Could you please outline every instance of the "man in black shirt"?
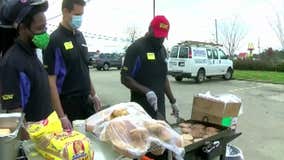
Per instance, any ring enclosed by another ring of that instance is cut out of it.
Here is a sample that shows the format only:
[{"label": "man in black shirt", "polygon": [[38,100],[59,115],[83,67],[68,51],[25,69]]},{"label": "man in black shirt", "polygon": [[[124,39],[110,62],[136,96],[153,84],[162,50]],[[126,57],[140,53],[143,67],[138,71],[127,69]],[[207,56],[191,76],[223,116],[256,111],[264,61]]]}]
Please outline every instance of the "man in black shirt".
[{"label": "man in black shirt", "polygon": [[123,67],[121,71],[121,82],[127,87],[131,90],[131,100],[140,104],[152,118],[157,119],[165,119],[165,101],[164,94],[166,94],[171,104],[174,114],[178,114],[178,110],[176,104],[176,100],[172,93],[167,75],[166,51],[163,45],[164,39],[167,37],[170,25],[167,19],[163,16],[156,16],[151,22],[148,33],[143,37],[134,42],[131,46],[127,49]]},{"label": "man in black shirt", "polygon": [[[1,59],[0,76],[0,87],[2,107],[10,112],[19,111],[23,111],[25,114],[25,121],[38,121],[46,118],[52,111],[50,96],[50,91],[48,81],[48,76],[43,66],[37,57],[35,49],[38,48],[43,48],[47,46],[49,39],[49,37],[46,32],[46,19],[44,13],[48,7],[47,1],[25,1],[11,0],[6,2],[1,9],[0,16],[1,25],[8,26],[12,26],[16,28],[19,35],[15,43],[11,47],[5,46],[8,50],[6,51],[5,56]],[[14,37],[5,37],[8,39]]]},{"label": "man in black shirt", "polygon": [[80,27],[85,4],[84,0],[63,0],[62,7],[63,19],[59,26],[51,35],[51,39],[49,45],[43,55],[43,60],[49,75],[49,80],[51,91],[52,102],[61,120],[64,129],[71,129],[72,127],[70,121],[77,119],[85,119],[96,112],[94,106],[100,107],[101,103],[92,85],[90,78],[88,66],[88,52],[86,42],[81,32],[77,30]]},{"label": "man in black shirt", "polygon": [[[151,22],[149,28],[148,33],[143,37],[134,42],[132,45],[130,45],[126,52],[124,63],[121,72],[121,82],[127,87],[131,90],[131,101],[136,102],[141,105],[152,118],[165,120],[165,99],[164,95],[166,94],[171,104],[172,110],[175,117],[179,112],[176,104],[176,100],[173,95],[170,86],[169,81],[167,77],[167,67],[166,58],[167,56],[165,48],[163,45],[164,39],[167,37],[170,25],[167,19],[163,16],[156,16]],[[167,152],[164,152],[164,154],[160,156],[156,156],[150,153],[147,154],[147,156],[156,160],[162,160],[167,159]]]}]

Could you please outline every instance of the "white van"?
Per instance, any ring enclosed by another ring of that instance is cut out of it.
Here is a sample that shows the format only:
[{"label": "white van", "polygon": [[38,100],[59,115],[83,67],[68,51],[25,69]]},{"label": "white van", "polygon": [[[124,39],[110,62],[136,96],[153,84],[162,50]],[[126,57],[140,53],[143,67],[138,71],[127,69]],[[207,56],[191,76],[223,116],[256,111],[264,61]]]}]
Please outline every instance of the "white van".
[{"label": "white van", "polygon": [[180,43],[172,48],[168,61],[168,74],[173,76],[178,81],[182,81],[183,78],[195,78],[196,82],[200,83],[207,78],[211,78],[213,76],[223,76],[224,79],[227,80],[231,79],[233,74],[233,64],[232,60],[228,59],[228,57],[222,49],[221,45],[211,43],[192,41],[187,41]]}]

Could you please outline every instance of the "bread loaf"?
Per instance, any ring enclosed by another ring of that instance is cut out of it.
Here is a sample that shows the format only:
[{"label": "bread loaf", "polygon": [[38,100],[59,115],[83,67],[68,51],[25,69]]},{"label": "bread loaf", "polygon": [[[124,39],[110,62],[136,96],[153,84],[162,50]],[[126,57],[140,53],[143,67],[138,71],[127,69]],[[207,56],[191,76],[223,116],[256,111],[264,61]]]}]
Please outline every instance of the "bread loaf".
[{"label": "bread loaf", "polygon": [[113,110],[110,116],[110,120],[111,120],[118,117],[122,116],[127,115],[129,114],[126,108],[119,108],[121,109],[117,109]]},{"label": "bread loaf", "polygon": [[2,136],[9,135],[11,132],[11,130],[9,129],[0,129],[0,135]]},{"label": "bread loaf", "polygon": [[147,151],[147,138],[149,134],[147,130],[143,128],[138,128],[134,125],[128,120],[124,119],[125,120],[117,120],[111,121],[109,125],[106,130],[107,139],[106,140],[111,142],[111,143],[116,151],[128,157],[133,158],[134,155],[130,152],[134,150],[141,152]]},{"label": "bread loaf", "polygon": [[182,147],[185,147],[192,144],[193,142],[194,141],[187,140],[183,140],[182,143]]},{"label": "bread loaf", "polygon": [[152,135],[166,142],[167,140],[168,142],[171,138],[171,134],[169,130],[163,125],[159,123],[153,123],[147,122],[143,125],[145,125],[145,129],[146,127]]},{"label": "bread loaf", "polygon": [[193,140],[193,136],[190,134],[182,134],[182,136],[183,140],[187,140],[192,141]]},{"label": "bread loaf", "polygon": [[148,131],[146,129],[142,128],[139,128],[131,130],[129,134],[131,139],[131,143],[134,147],[142,149],[146,148],[145,147],[147,142],[147,138],[149,135]]},{"label": "bread loaf", "polygon": [[204,139],[200,138],[197,138],[193,140],[194,143],[198,142]]}]

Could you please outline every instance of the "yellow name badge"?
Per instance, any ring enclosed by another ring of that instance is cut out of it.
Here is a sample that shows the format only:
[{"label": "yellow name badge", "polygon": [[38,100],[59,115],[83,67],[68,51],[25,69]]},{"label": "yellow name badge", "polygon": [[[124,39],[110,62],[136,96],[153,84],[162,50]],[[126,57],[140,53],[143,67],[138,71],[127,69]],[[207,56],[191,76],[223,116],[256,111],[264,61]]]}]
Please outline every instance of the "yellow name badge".
[{"label": "yellow name badge", "polygon": [[12,100],[14,96],[13,94],[6,94],[2,96],[2,99],[5,101]]},{"label": "yellow name badge", "polygon": [[147,55],[147,60],[155,60],[155,54],[151,52],[148,52]]},{"label": "yellow name badge", "polygon": [[72,41],[69,41],[64,43],[65,50],[68,50],[73,49],[74,45],[73,47]]}]

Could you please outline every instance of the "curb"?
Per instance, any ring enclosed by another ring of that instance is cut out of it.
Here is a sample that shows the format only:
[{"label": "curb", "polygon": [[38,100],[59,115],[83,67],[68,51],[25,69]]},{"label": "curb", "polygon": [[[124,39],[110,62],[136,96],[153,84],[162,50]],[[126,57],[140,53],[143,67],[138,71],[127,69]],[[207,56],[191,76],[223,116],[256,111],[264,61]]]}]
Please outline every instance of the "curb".
[{"label": "curb", "polygon": [[255,82],[267,83],[274,84],[284,85],[284,83],[273,82],[258,80],[247,79],[237,78],[232,78],[232,80],[246,81]]}]

